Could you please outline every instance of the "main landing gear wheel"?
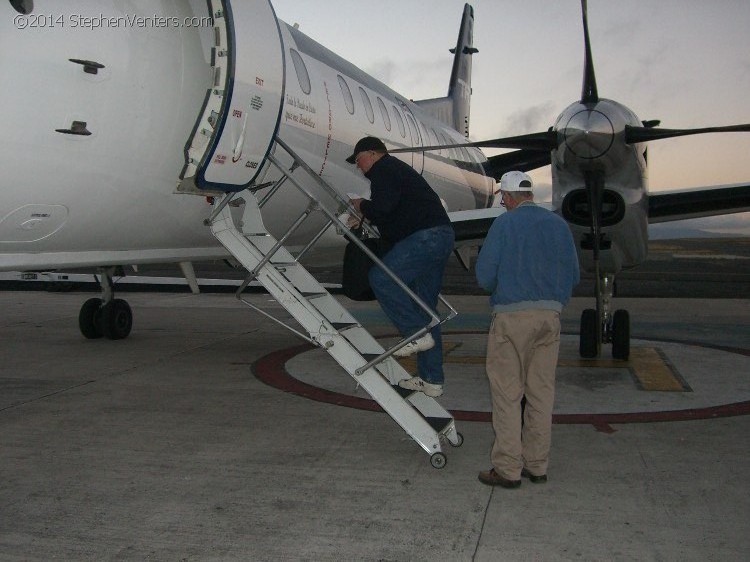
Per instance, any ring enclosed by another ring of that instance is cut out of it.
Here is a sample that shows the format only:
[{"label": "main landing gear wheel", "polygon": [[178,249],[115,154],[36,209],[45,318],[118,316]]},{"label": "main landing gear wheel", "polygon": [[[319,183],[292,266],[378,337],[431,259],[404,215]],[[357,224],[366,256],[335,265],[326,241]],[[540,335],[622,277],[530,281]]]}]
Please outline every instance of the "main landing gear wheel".
[{"label": "main landing gear wheel", "polygon": [[430,463],[434,468],[439,469],[444,468],[447,462],[447,457],[442,452],[438,452],[431,455],[430,459]]},{"label": "main landing gear wheel", "polygon": [[99,298],[91,298],[84,302],[79,313],[79,327],[82,334],[88,339],[96,339],[101,338],[104,334],[103,330],[101,310],[103,301]]},{"label": "main landing gear wheel", "polygon": [[106,338],[114,340],[127,338],[132,328],[132,311],[126,300],[120,299],[115,299],[102,307],[101,312],[103,333]]},{"label": "main landing gear wheel", "polygon": [[449,438],[448,442],[451,446],[456,447],[461,447],[464,441],[464,437],[463,436],[460,432],[456,432],[456,440],[454,444]]},{"label": "main landing gear wheel", "polygon": [[88,339],[95,339],[103,337],[114,340],[123,339],[129,335],[132,329],[133,317],[130,306],[125,300],[114,298],[114,289],[113,278],[115,274],[124,275],[117,266],[99,267],[100,276],[99,280],[102,290],[102,298],[91,298],[84,302],[79,313],[79,327],[82,334]]}]

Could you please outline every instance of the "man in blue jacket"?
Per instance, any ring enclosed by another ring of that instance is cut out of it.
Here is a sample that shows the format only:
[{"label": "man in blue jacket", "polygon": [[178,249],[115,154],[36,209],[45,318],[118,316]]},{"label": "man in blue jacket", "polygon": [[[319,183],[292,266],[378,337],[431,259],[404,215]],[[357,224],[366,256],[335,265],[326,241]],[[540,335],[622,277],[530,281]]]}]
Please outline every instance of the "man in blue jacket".
[{"label": "man in blue jacket", "polygon": [[[364,137],[356,143],[353,153],[346,161],[356,164],[371,184],[371,199],[354,198],[350,202],[363,216],[378,228],[380,235],[391,248],[382,259],[383,263],[431,309],[436,310],[445,267],[454,246],[455,235],[448,216],[439,198],[423,177],[407,164],[388,154],[383,141],[374,137]],[[442,395],[444,381],[440,324],[424,335],[395,352],[398,357],[417,353],[418,376],[400,381],[399,386],[435,397]],[[370,285],[383,310],[405,338],[428,325],[430,318],[381,268],[371,267],[369,274]]]},{"label": "man in blue jacket", "polygon": [[[579,265],[574,242],[568,226],[562,218],[534,203],[532,179],[525,173],[514,171],[503,174],[500,184],[502,204],[508,210],[493,222],[476,262],[476,277],[479,285],[491,293],[492,321],[488,337],[486,369],[491,391],[495,439],[491,454],[492,469],[479,473],[479,480],[485,484],[511,488],[520,487],[522,475],[534,483],[546,482],[550,447],[555,375],[560,339],[560,312],[571,296],[573,287],[579,283]],[[522,417],[521,401],[525,394],[526,402]]]}]

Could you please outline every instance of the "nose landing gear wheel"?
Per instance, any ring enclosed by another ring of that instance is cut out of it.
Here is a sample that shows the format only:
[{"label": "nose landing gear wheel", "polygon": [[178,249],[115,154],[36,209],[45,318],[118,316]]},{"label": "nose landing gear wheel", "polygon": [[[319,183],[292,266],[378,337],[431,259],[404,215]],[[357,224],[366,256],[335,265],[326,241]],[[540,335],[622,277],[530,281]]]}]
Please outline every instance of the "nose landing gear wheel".
[{"label": "nose landing gear wheel", "polygon": [[584,358],[594,358],[599,354],[597,338],[597,331],[598,317],[596,309],[584,309],[581,316],[580,329],[579,355]]},{"label": "nose landing gear wheel", "polygon": [[614,359],[623,360],[628,360],[630,351],[630,329],[629,314],[627,310],[616,310],[613,317],[612,338],[612,355]]}]

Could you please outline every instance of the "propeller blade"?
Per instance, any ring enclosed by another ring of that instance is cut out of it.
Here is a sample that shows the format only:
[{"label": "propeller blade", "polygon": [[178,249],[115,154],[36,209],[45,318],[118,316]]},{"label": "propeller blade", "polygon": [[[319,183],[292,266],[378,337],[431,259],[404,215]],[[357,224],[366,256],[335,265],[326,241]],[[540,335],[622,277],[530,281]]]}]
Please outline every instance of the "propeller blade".
[{"label": "propeller blade", "polygon": [[557,135],[554,131],[550,130],[549,131],[509,137],[472,142],[441,145],[409,147],[389,150],[389,153],[398,153],[427,151],[458,147],[497,148],[523,149],[527,150],[544,151],[550,151],[557,147]]},{"label": "propeller blade", "polygon": [[494,156],[490,156],[485,166],[485,173],[490,176],[499,181],[504,173],[515,170],[526,172],[532,170],[551,164],[551,156],[550,152],[542,152],[534,150],[519,150]]},{"label": "propeller blade", "polygon": [[582,9],[583,26],[585,45],[584,78],[582,92],[581,103],[595,103],[599,101],[595,75],[594,66],[589,35],[587,16],[587,0],[581,0]]},{"label": "propeller blade", "polygon": [[742,124],[738,125],[690,129],[672,129],[626,126],[625,131],[626,142],[629,144],[645,142],[675,137],[708,133],[727,132],[750,132],[750,124]]}]

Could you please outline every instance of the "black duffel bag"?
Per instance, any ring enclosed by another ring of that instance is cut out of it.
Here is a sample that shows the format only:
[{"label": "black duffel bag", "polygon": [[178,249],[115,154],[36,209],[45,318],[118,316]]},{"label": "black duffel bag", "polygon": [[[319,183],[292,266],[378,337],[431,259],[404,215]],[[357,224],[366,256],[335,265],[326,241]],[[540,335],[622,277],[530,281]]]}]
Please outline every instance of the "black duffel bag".
[{"label": "black duffel bag", "polygon": [[[348,298],[358,301],[370,301],[376,298],[370,286],[368,276],[370,269],[374,264],[373,260],[360,249],[353,241],[349,241],[345,249],[342,276],[342,291]],[[351,229],[367,248],[380,258],[385,255],[388,249],[381,238],[362,238],[362,228]]]}]

